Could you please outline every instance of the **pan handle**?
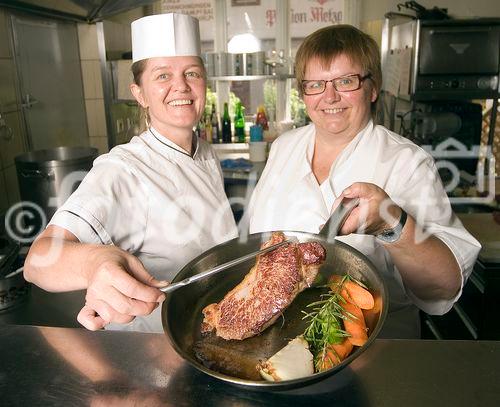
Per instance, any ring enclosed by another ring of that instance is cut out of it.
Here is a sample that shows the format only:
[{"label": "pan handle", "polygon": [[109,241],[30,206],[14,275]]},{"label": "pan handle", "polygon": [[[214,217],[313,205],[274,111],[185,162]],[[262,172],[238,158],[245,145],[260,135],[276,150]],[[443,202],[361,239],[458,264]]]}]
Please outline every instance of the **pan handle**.
[{"label": "pan handle", "polygon": [[351,198],[343,198],[339,205],[335,209],[329,219],[320,231],[319,235],[327,238],[327,240],[334,239],[338,234],[341,228],[345,222],[347,218],[351,212],[359,203],[359,198],[349,199]]}]

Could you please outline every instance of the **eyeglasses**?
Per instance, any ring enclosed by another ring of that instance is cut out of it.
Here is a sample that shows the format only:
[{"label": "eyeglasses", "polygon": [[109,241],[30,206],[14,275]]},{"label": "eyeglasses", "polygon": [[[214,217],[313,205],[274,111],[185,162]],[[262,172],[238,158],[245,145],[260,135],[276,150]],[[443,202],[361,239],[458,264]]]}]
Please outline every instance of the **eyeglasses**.
[{"label": "eyeglasses", "polygon": [[341,92],[349,92],[357,90],[361,87],[364,80],[370,78],[372,74],[368,74],[364,76],[358,74],[350,75],[332,79],[333,80],[304,80],[301,82],[302,86],[302,90],[305,95],[315,95],[323,93],[325,91],[327,82],[331,82],[336,91]]}]

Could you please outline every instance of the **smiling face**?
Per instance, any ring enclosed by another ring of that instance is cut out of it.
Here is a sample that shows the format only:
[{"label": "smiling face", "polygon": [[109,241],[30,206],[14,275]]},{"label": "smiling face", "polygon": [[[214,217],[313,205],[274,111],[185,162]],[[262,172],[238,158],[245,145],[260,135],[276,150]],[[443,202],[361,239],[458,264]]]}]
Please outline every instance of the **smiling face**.
[{"label": "smiling face", "polygon": [[[332,138],[341,143],[349,143],[366,125],[371,117],[371,103],[376,100],[377,94],[371,81],[367,78],[362,84],[360,89],[349,92],[336,92],[331,82],[327,83],[325,91],[317,95],[304,95],[303,99],[309,116],[316,128],[316,134],[328,141]],[[358,74],[365,76],[368,72],[363,72],[360,66],[352,63],[344,53],[332,59],[329,65],[323,66],[319,58],[313,58],[306,64],[304,80],[329,80],[347,75]]]},{"label": "smiling face", "polygon": [[141,106],[149,109],[149,114],[152,126],[164,135],[180,135],[180,132],[191,134],[192,129],[200,119],[205,107],[206,84],[205,71],[200,59],[194,56],[177,56],[175,57],[165,57],[151,58],[147,60],[139,84],[131,84],[131,90],[136,99]]}]

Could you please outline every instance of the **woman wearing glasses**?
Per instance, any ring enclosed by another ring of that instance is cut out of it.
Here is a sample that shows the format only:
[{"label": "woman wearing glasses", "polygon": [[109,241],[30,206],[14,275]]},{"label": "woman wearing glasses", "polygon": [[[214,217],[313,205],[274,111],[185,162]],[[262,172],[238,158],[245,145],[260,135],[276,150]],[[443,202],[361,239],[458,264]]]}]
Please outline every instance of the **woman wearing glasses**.
[{"label": "woman wearing glasses", "polygon": [[379,48],[372,38],[352,26],[338,25],[320,29],[306,38],[296,53],[296,75],[299,90],[312,123],[281,135],[272,146],[267,164],[249,205],[250,233],[277,230],[293,230],[317,233],[330,216],[332,209],[344,198],[360,198],[360,203],[352,212],[341,230],[339,239],[356,248],[370,258],[388,283],[390,299],[389,314],[382,334],[387,337],[414,338],[420,335],[418,308],[430,314],[444,314],[459,297],[481,246],[462,226],[452,212],[432,157],[410,141],[374,123],[372,116],[382,82]]}]

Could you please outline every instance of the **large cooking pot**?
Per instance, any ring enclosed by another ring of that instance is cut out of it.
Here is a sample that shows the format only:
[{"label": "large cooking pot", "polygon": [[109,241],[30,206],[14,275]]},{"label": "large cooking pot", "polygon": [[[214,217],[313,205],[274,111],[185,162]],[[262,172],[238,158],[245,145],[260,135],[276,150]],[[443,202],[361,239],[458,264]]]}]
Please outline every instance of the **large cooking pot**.
[{"label": "large cooking pot", "polygon": [[[285,389],[298,387],[318,381],[339,371],[365,351],[377,336],[385,320],[388,305],[386,285],[369,259],[349,245],[328,237],[327,232],[319,235],[309,233],[285,231],[287,237],[295,237],[301,242],[318,241],[326,248],[327,257],[320,269],[320,274],[349,274],[367,284],[375,299],[375,307],[366,319],[369,336],[367,343],[355,351],[339,365],[329,370],[299,379],[279,382],[269,382],[259,379],[255,367],[259,361],[267,359],[287,344],[289,340],[303,333],[307,323],[302,317],[307,305],[319,299],[325,288],[309,288],[298,295],[280,319],[260,335],[240,341],[227,341],[213,335],[201,336],[200,329],[203,318],[202,311],[205,306],[219,301],[234,287],[241,282],[256,260],[243,263],[228,270],[211,276],[169,293],[162,307],[162,319],[164,330],[178,354],[196,368],[214,377],[233,384],[260,390],[271,389]],[[174,282],[190,277],[215,266],[256,250],[270,237],[269,233],[250,234],[246,239],[237,238],[212,248],[187,264],[174,278]]]},{"label": "large cooking pot", "polygon": [[58,147],[56,148],[33,151],[15,157],[16,168],[21,198],[23,202],[23,210],[30,213],[28,219],[32,224],[24,228],[28,231],[32,230],[34,235],[44,229],[46,223],[77,187],[87,172],[91,169],[93,161],[98,155],[97,149],[89,147]]}]

